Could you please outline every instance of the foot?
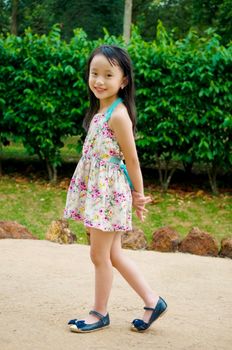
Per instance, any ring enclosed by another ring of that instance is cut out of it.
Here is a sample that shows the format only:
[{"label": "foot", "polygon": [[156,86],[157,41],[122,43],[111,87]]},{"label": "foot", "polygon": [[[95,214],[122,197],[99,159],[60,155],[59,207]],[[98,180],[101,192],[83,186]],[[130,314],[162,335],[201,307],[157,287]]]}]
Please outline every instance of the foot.
[{"label": "foot", "polygon": [[159,299],[155,306],[151,307],[145,307],[143,308],[147,311],[150,311],[150,317],[147,321],[147,313],[145,316],[146,321],[145,321],[142,319],[136,319],[132,321],[132,323],[131,330],[139,332],[143,332],[147,330],[155,320],[156,320],[164,314],[167,310],[167,305],[165,301],[160,297],[159,298]]},{"label": "foot", "polygon": [[102,316],[106,316],[107,314],[108,313],[103,314],[99,313],[97,313],[90,311],[88,315],[89,316],[87,316],[84,318],[78,319],[78,320],[86,322],[84,323],[87,324],[93,324],[97,322],[98,320],[99,322],[99,318],[98,314]]},{"label": "foot", "polygon": [[[147,323],[149,322],[152,312],[152,310],[145,310],[144,314],[143,315],[142,320]],[[146,307],[151,308],[155,308],[159,300],[159,297],[156,297],[153,301],[147,304]]]},{"label": "foot", "polygon": [[109,314],[103,315],[93,310],[89,312],[90,317],[80,320],[74,319],[69,321],[67,325],[70,325],[70,329],[72,332],[83,333],[92,332],[108,327],[110,323]]},{"label": "foot", "polygon": [[95,314],[89,313],[90,314],[86,317],[82,319],[80,320],[82,320],[87,324],[93,324],[97,322],[98,320],[99,322],[99,316],[98,318]]}]

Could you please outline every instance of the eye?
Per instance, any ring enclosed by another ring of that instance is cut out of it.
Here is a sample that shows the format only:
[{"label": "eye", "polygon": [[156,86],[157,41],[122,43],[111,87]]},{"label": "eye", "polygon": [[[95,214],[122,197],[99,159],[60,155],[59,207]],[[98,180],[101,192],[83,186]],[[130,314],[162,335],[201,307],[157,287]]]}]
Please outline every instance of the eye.
[{"label": "eye", "polygon": [[109,73],[108,72],[107,77],[112,77],[113,75]]},{"label": "eye", "polygon": [[97,76],[97,73],[95,72],[91,72],[92,77],[93,76]]}]

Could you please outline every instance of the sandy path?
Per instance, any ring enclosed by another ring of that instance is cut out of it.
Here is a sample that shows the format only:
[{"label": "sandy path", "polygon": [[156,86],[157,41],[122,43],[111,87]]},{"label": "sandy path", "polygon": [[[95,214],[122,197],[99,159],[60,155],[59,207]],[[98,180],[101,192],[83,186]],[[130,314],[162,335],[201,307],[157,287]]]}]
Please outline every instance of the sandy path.
[{"label": "sandy path", "polygon": [[93,292],[93,269],[89,261],[88,255],[89,247],[78,245],[59,245],[44,241],[16,240],[0,240],[0,350],[39,350],[118,349],[122,350],[135,349],[145,350],[149,349],[208,350],[228,350],[232,348],[232,261],[227,259],[204,257],[178,253],[177,254],[139,251],[125,251],[128,255],[134,259],[150,282],[153,287],[166,299],[169,305],[169,312],[162,318],[145,334],[137,334],[129,330],[130,322],[133,318],[140,316],[143,304],[116,271],[109,308],[111,319],[111,327],[101,332],[86,334],[80,334],[70,333],[65,323],[71,318],[84,315],[90,308]]}]

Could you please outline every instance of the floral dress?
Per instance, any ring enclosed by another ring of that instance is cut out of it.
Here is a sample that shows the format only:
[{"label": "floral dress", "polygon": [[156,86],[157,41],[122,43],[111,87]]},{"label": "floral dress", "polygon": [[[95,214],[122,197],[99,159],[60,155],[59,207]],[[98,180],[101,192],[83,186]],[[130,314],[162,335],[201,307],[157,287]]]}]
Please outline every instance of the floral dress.
[{"label": "floral dress", "polygon": [[113,131],[109,128],[108,121],[114,109],[122,99],[117,99],[108,109],[104,115],[100,113],[95,115],[92,120],[83,147],[82,156],[75,170],[69,186],[64,214],[64,218],[71,218],[75,220],[82,220],[85,226],[92,227],[105,231],[128,231],[132,229],[132,198],[130,185],[128,179],[123,170],[122,153]]}]

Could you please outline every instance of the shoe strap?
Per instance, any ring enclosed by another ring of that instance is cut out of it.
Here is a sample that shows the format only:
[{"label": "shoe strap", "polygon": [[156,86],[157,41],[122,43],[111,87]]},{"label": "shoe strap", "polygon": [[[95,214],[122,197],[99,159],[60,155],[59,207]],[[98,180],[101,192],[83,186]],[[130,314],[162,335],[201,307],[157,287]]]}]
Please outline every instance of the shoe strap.
[{"label": "shoe strap", "polygon": [[143,308],[146,310],[150,310],[151,311],[155,310],[155,308],[145,307]]},{"label": "shoe strap", "polygon": [[105,316],[101,314],[94,310],[92,310],[88,313],[96,316],[97,316],[100,320],[105,317]]},{"label": "shoe strap", "polygon": [[158,300],[158,301],[154,308],[148,307],[145,306],[144,308],[145,310],[154,311],[156,308],[159,302],[162,301],[166,304],[166,303],[160,296]]}]

